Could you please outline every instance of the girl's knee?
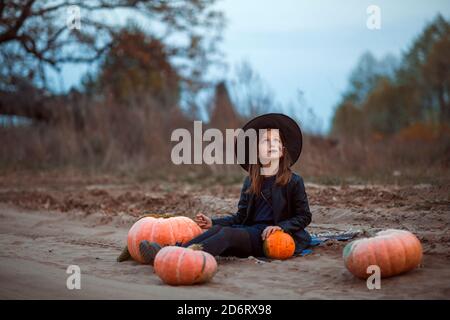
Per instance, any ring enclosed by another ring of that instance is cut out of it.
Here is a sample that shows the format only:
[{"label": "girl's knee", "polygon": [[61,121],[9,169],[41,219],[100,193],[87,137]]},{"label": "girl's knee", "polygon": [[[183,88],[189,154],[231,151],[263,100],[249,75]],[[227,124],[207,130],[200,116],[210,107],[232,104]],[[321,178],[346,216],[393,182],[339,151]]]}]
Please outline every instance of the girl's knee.
[{"label": "girl's knee", "polygon": [[219,231],[222,233],[229,239],[233,239],[234,240],[236,239],[240,241],[243,239],[245,239],[248,234],[247,231],[241,228],[236,228],[230,227],[226,226],[228,227],[224,227]]}]

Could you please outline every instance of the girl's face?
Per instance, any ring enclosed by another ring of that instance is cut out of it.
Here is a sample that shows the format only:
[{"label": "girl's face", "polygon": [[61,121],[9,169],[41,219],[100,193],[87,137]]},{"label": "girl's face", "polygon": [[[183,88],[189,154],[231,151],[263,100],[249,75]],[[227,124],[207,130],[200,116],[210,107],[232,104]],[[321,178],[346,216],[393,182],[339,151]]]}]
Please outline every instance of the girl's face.
[{"label": "girl's face", "polygon": [[262,163],[266,164],[274,160],[279,159],[283,156],[283,147],[280,135],[279,130],[275,129],[267,129],[261,136],[258,147],[259,151],[259,158]]}]

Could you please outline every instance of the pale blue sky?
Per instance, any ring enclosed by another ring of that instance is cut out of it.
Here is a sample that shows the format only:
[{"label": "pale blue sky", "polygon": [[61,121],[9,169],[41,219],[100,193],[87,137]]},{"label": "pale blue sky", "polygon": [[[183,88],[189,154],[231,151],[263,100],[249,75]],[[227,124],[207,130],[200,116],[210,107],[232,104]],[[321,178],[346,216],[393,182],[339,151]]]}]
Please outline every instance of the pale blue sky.
[{"label": "pale blue sky", "polygon": [[[415,36],[422,30],[426,23],[433,19],[440,12],[448,19],[450,15],[450,1],[421,1],[391,0],[379,1],[349,0],[318,0],[310,1],[288,0],[273,1],[259,0],[225,0],[221,5],[230,21],[225,32],[224,50],[229,64],[233,65],[243,59],[247,59],[268,83],[279,100],[285,104],[296,99],[296,93],[298,89],[303,91],[306,102],[323,121],[324,129],[328,129],[335,105],[346,86],[349,74],[363,52],[370,51],[378,58],[390,53],[398,56],[409,47]],[[367,15],[366,10],[370,4],[378,5],[381,10],[381,30],[369,30],[366,26]]]},{"label": "pale blue sky", "polygon": [[[366,51],[371,51],[378,59],[389,53],[399,56],[407,49],[423,27],[439,13],[448,19],[450,15],[450,2],[443,0],[414,1],[400,0],[367,1],[363,0],[280,0],[276,1],[260,0],[222,0],[217,7],[223,9],[228,21],[221,47],[225,55],[225,61],[230,67],[227,76],[231,76],[233,67],[244,59],[248,61],[267,83],[273,91],[277,100],[286,105],[291,101],[296,101],[296,91],[302,90],[306,103],[323,121],[323,129],[328,130],[335,105],[344,89],[350,72],[357,62],[360,55]],[[370,30],[366,27],[367,7],[373,4],[381,8],[381,30]],[[65,87],[76,84],[84,68],[66,68],[63,77]]]}]

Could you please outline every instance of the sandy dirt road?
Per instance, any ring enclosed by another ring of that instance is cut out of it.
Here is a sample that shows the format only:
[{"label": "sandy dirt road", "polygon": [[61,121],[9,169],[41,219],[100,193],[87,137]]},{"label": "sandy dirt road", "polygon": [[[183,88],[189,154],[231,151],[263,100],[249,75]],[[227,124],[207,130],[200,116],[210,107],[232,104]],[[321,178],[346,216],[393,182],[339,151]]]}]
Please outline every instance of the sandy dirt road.
[{"label": "sandy dirt road", "polygon": [[[219,271],[210,283],[191,287],[171,287],[163,284],[150,267],[130,261],[119,263],[115,260],[126,241],[127,231],[139,215],[150,212],[180,214],[191,216],[200,210],[211,215],[235,211],[240,185],[228,187],[178,186],[155,184],[136,184],[110,183],[103,181],[35,181],[24,179],[10,182],[5,179],[0,182],[0,299],[348,299],[405,299],[450,299],[450,217],[448,188],[423,185],[404,188],[385,186],[353,186],[335,187],[307,184],[307,191],[313,218],[309,230],[316,233],[351,230],[361,230],[363,235],[370,235],[382,229],[393,228],[410,230],[418,236],[424,246],[424,258],[422,267],[400,276],[382,280],[381,290],[368,290],[365,281],[354,278],[344,267],[341,255],[345,242],[332,241],[313,249],[313,254],[284,261],[260,262],[253,259],[218,258]],[[78,265],[81,270],[81,290],[68,290],[66,285],[68,265]]]},{"label": "sandy dirt road", "polygon": [[[87,217],[79,213],[46,212],[20,209],[13,206],[1,204],[0,209],[0,299],[211,299],[295,299],[326,298],[330,299],[355,298],[377,299],[382,298],[450,298],[450,271],[448,258],[437,254],[425,255],[424,266],[403,276],[382,280],[382,290],[368,290],[364,281],[353,278],[342,265],[340,244],[314,248],[314,254],[289,260],[260,263],[251,259],[220,259],[218,273],[211,283],[192,287],[172,287],[164,285],[153,272],[152,267],[140,265],[130,261],[117,264],[115,260],[123,244],[132,216],[117,216],[112,221],[99,214],[94,214]],[[68,290],[66,286],[67,275],[66,270],[69,265],[79,265],[81,270],[81,290]]]}]

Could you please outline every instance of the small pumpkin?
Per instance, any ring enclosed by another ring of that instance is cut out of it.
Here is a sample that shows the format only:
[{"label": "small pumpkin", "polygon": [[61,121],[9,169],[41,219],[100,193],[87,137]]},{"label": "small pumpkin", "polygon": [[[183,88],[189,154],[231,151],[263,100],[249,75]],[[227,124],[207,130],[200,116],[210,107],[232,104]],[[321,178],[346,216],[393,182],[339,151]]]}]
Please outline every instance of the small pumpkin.
[{"label": "small pumpkin", "polygon": [[348,244],[343,251],[343,257],[346,268],[357,277],[365,279],[369,277],[372,273],[367,273],[367,268],[371,265],[376,265],[380,267],[381,278],[397,275],[413,269],[421,263],[422,257],[422,246],[418,238],[409,231],[391,229],[378,232],[375,237],[356,240]]},{"label": "small pumpkin", "polygon": [[292,257],[295,251],[295,243],[293,239],[289,234],[279,230],[271,234],[264,242],[263,247],[265,255],[269,258],[283,260]]},{"label": "small pumpkin", "polygon": [[139,262],[143,262],[139,249],[139,245],[142,240],[147,240],[151,242],[156,242],[162,246],[175,245],[177,242],[184,243],[189,241],[202,233],[201,229],[192,219],[181,216],[176,217],[164,218],[145,217],[137,221],[129,230],[127,240],[127,245],[129,253],[133,259]]},{"label": "small pumpkin", "polygon": [[210,254],[201,250],[201,245],[193,245],[187,248],[175,246],[168,246],[161,249],[156,255],[154,263],[154,271],[164,283],[171,285],[190,285],[207,282],[214,276],[217,271],[217,263],[214,257]]}]

